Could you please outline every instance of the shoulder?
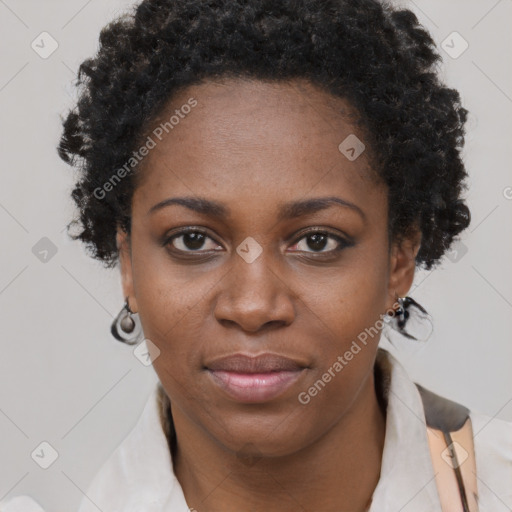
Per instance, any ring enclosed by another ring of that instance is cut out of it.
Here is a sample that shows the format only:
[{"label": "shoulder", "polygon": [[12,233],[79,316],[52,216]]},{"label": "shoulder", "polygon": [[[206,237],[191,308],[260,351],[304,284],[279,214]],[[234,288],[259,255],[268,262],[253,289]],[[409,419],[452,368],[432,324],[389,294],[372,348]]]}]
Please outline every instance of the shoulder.
[{"label": "shoulder", "polygon": [[44,512],[44,509],[35,501],[30,497],[25,495],[21,495],[12,498],[8,500],[0,502],[0,512]]},{"label": "shoulder", "polygon": [[[512,510],[512,422],[499,419],[468,408],[463,405],[436,394],[416,384],[423,403],[426,423],[429,427],[452,433],[455,443],[468,418],[470,419],[470,429],[468,433],[468,441],[472,443],[472,450],[474,454],[474,471],[476,475],[476,485],[481,509],[490,510],[494,512],[508,511]],[[464,458],[460,463],[462,472],[464,472]]]},{"label": "shoulder", "polygon": [[508,459],[512,463],[512,422],[500,419],[472,410],[470,414],[473,427],[473,433],[475,445],[481,449],[483,448],[488,449],[489,453],[492,453],[502,458]]},{"label": "shoulder", "polygon": [[[424,408],[426,422],[428,426],[444,431],[459,431],[469,417],[471,421],[472,433],[474,448],[483,469],[488,462],[494,465],[499,463],[503,464],[502,468],[512,471],[512,422],[499,419],[476,410],[471,410],[463,405],[436,394],[416,383]],[[512,489],[512,478],[509,482]]]},{"label": "shoulder", "polygon": [[[481,509],[490,510],[494,512],[508,511],[512,510],[512,422],[499,419],[468,408],[463,405],[435,394],[417,384],[424,406],[426,422],[429,427],[452,433],[455,443],[469,417],[470,423],[467,441],[473,445],[474,458],[470,456],[469,461],[473,460],[473,468],[470,472],[475,472],[478,498]],[[468,468],[463,467],[464,459],[460,463],[462,472]]]},{"label": "shoulder", "polygon": [[489,510],[512,510],[512,422],[503,420],[475,411],[471,411],[470,415],[473,431],[476,462],[476,469],[480,495],[489,505]]},{"label": "shoulder", "polygon": [[80,505],[79,512],[96,512],[100,509],[106,511],[164,510],[162,504],[173,503],[179,511],[184,498],[180,501],[180,488],[172,470],[172,461],[160,417],[160,402],[161,400],[158,384],[150,395],[134,427],[104,463],[92,480]]}]

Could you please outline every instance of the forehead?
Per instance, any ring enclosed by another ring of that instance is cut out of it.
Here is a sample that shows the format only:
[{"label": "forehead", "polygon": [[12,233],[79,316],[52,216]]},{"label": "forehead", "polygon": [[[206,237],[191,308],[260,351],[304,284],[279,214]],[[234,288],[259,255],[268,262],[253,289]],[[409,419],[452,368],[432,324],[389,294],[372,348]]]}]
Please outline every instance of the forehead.
[{"label": "forehead", "polygon": [[[319,187],[326,191],[333,189],[345,189],[354,196],[368,196],[377,186],[366,148],[362,150],[365,139],[364,132],[358,124],[358,116],[347,100],[336,97],[305,81],[279,82],[230,79],[216,82],[211,81],[189,87],[176,94],[161,111],[148,132],[156,144],[142,163],[137,188],[155,199],[178,189],[188,195],[205,195],[215,192],[219,198],[233,197],[234,189],[240,194],[245,190],[263,194],[265,201],[285,195],[306,196]],[[359,154],[354,160],[345,150],[354,143]]]}]

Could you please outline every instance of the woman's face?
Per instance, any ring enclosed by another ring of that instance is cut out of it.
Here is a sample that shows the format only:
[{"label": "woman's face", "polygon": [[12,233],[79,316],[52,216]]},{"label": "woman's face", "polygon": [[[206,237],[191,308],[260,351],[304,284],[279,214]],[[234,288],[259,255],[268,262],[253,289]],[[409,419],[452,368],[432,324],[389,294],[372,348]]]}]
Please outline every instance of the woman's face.
[{"label": "woman's face", "polygon": [[[162,113],[161,122],[172,120],[164,129],[156,123],[140,180],[133,197],[131,249],[122,232],[118,232],[124,292],[133,310],[139,313],[146,338],[161,351],[152,363],[172,404],[172,414],[233,452],[252,445],[260,454],[277,455],[291,454],[309,445],[338,423],[370,388],[381,317],[395,302],[396,294],[405,296],[412,282],[416,247],[413,243],[388,249],[388,209],[386,188],[372,180],[366,153],[354,144],[354,135],[364,144],[364,135],[348,121],[349,104],[302,82],[271,84],[262,82],[229,80],[222,84],[210,82],[184,89]],[[251,357],[269,355],[254,361]]]}]

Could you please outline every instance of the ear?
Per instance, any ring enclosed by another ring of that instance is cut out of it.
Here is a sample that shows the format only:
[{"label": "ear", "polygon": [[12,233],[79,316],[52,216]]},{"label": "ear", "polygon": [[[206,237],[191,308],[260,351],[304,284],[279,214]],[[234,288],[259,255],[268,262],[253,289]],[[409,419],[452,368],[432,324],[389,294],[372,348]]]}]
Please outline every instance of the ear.
[{"label": "ear", "polygon": [[138,310],[133,283],[133,278],[131,254],[131,244],[130,235],[120,228],[118,228],[116,235],[116,242],[119,253],[119,258],[123,293],[123,297],[128,298],[130,308],[135,314]]},{"label": "ear", "polygon": [[392,308],[395,303],[398,296],[401,297],[405,296],[411,288],[414,277],[416,265],[415,259],[421,244],[421,231],[416,227],[409,236],[398,242],[394,242],[391,248],[389,272],[388,293],[388,302],[387,307]]}]

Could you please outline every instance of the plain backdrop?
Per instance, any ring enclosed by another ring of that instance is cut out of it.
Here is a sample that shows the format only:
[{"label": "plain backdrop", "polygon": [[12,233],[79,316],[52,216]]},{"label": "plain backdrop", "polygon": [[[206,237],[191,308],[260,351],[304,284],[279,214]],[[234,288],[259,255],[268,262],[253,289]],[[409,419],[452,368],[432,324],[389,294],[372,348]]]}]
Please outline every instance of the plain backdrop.
[{"label": "plain backdrop", "polygon": [[[0,0],[1,62],[0,78],[1,168],[0,207],[1,246],[0,257],[1,382],[0,389],[0,500],[19,494],[30,494],[49,512],[76,509],[96,471],[134,425],[157,379],[152,366],[146,367],[132,354],[133,349],[112,339],[109,325],[123,303],[118,269],[108,271],[86,255],[81,244],[68,239],[65,227],[75,213],[70,196],[75,173],[58,158],[56,148],[61,132],[60,115],[65,115],[76,97],[73,83],[79,63],[96,52],[100,28],[133,3],[121,0]],[[415,381],[436,392],[496,418],[512,420],[512,235],[512,187],[511,158],[512,80],[510,63],[512,4],[511,0],[418,0],[400,2],[413,10],[433,36],[443,57],[442,75],[447,84],[460,90],[464,106],[470,111],[464,157],[470,177],[467,198],[473,221],[442,265],[432,272],[418,271],[410,294],[430,311],[435,330],[427,343],[399,342],[394,350]],[[49,469],[42,469],[31,455],[41,449],[41,442],[48,442],[59,455]],[[45,59],[40,53],[51,50],[51,44],[59,46]],[[43,36],[46,40],[38,52],[33,47]]]}]

